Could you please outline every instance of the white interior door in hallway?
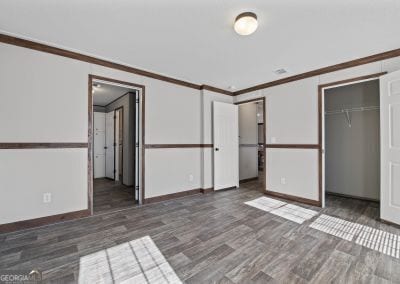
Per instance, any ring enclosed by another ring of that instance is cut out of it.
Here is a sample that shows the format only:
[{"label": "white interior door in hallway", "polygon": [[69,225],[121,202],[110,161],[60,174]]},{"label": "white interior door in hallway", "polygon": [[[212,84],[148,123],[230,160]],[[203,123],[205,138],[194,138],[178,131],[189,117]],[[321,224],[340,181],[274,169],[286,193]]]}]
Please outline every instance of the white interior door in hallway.
[{"label": "white interior door in hallway", "polygon": [[214,148],[214,190],[217,190],[232,187],[239,187],[239,138],[238,127],[239,129],[238,120],[238,106],[232,104],[217,102],[213,102],[213,126]]},{"label": "white interior door in hallway", "polygon": [[105,177],[105,118],[106,114],[101,112],[94,112],[94,148],[94,178],[100,178]]}]

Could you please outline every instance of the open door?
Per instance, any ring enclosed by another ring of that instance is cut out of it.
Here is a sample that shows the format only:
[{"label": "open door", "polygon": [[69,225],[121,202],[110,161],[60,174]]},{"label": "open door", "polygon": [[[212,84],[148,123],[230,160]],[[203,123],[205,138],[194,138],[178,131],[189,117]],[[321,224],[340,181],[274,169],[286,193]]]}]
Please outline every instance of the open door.
[{"label": "open door", "polygon": [[381,107],[381,192],[381,219],[398,224],[400,224],[400,71],[397,71],[380,77]]},{"label": "open door", "polygon": [[239,148],[238,125],[238,106],[236,105],[218,102],[213,102],[213,125],[214,147],[214,190],[217,190],[232,187],[239,187]]},{"label": "open door", "polygon": [[114,111],[113,111],[106,113],[106,167],[106,177],[111,179],[115,179],[115,167],[114,160],[115,150],[114,139],[115,141],[114,132]]},{"label": "open door", "polygon": [[105,120],[106,114],[101,112],[94,112],[93,116],[94,122],[94,139],[93,143],[94,149],[94,159],[93,164],[94,178],[105,178]]}]

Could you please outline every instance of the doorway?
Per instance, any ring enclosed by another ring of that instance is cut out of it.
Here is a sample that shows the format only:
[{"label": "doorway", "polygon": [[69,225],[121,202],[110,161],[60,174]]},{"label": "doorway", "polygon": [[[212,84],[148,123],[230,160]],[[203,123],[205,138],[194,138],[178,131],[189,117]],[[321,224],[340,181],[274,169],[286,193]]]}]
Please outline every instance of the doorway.
[{"label": "doorway", "polygon": [[254,188],[262,192],[265,192],[265,178],[266,174],[265,169],[265,121],[265,98],[256,99],[237,103],[239,110],[239,175],[241,186],[247,188]]},{"label": "doorway", "polygon": [[93,76],[89,78],[92,106],[92,127],[93,131],[92,138],[92,161],[91,165],[93,170],[91,202],[93,215],[129,208],[138,204],[142,203],[144,190],[144,179],[142,173],[143,160],[142,133],[143,132],[141,123],[143,102],[143,90],[140,85],[135,85]]},{"label": "doorway", "polygon": [[321,89],[321,99],[322,153],[321,161],[323,177],[322,182],[322,207],[329,206],[329,203],[341,202],[351,204],[347,199],[356,199],[371,203],[372,202],[379,206],[380,198],[380,118],[380,88],[379,75],[363,79],[355,80],[341,84],[332,84]]}]

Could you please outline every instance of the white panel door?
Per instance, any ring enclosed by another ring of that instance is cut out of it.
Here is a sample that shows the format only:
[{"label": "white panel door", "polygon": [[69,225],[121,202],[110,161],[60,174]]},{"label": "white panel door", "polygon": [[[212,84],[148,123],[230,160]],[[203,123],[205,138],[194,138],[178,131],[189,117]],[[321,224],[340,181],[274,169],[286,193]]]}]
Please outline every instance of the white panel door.
[{"label": "white panel door", "polygon": [[213,126],[214,148],[214,189],[217,190],[230,187],[239,187],[239,148],[238,125],[238,106],[232,104],[217,102],[213,102]]},{"label": "white panel door", "polygon": [[106,140],[105,138],[106,144],[106,156],[105,161],[106,173],[106,177],[113,179],[114,179],[114,156],[115,152],[114,145],[114,128],[115,124],[114,117],[114,111],[113,111],[106,114]]},{"label": "white panel door", "polygon": [[380,78],[381,106],[381,219],[391,222],[400,224],[400,70],[392,73],[385,75]]},{"label": "white panel door", "polygon": [[100,178],[105,177],[105,120],[106,114],[99,112],[94,112],[94,132],[93,151],[94,157],[93,161],[94,165],[93,167],[94,173],[94,178]]}]

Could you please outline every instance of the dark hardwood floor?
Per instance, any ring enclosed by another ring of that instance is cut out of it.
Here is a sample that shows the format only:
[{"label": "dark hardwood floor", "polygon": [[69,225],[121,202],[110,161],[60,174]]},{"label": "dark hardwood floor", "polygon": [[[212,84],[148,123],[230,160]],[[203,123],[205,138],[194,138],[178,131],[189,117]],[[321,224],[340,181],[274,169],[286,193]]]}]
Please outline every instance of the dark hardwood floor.
[{"label": "dark hardwood floor", "polygon": [[104,178],[94,179],[93,184],[93,214],[100,214],[115,211],[132,207],[137,205],[134,199],[133,191],[133,187],[129,187],[122,184],[118,182]]},{"label": "dark hardwood floor", "polygon": [[[257,190],[259,186],[257,182],[242,183],[241,188],[202,195],[197,195],[169,201],[136,207],[112,213],[108,213],[40,228],[0,235],[0,270],[9,269],[38,269],[43,272],[44,282],[59,283],[73,283],[85,278],[83,273],[93,273],[108,280],[103,283],[121,282],[114,276],[123,273],[127,278],[133,269],[129,260],[134,249],[120,250],[129,242],[149,236],[165,258],[181,281],[187,283],[315,283],[400,283],[400,260],[309,227],[317,216],[301,225],[291,221],[249,206],[242,203],[264,195]],[[394,233],[400,235],[400,229],[378,222],[379,209],[377,203],[327,196],[327,208],[322,209],[300,204],[296,204],[323,213]],[[97,262],[96,256],[105,258],[104,270],[96,270],[85,266],[86,261]],[[118,258],[118,265],[113,265],[114,261]],[[145,279],[152,279],[148,274]],[[146,266],[146,260],[141,265]],[[135,254],[136,259],[141,257]]]}]

